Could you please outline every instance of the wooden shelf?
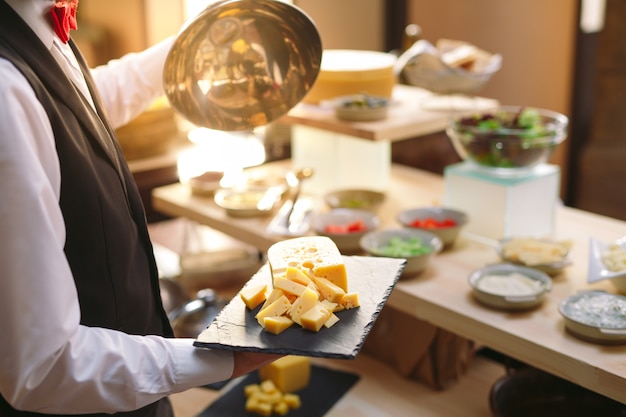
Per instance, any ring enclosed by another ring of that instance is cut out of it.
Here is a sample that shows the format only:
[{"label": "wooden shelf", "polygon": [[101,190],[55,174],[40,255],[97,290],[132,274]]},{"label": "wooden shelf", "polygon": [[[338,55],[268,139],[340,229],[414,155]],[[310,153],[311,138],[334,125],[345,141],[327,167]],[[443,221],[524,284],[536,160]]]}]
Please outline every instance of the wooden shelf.
[{"label": "wooden shelf", "polygon": [[374,141],[397,141],[430,134],[443,131],[451,116],[481,110],[485,110],[497,107],[499,103],[495,100],[481,97],[449,96],[438,96],[431,92],[420,88],[403,85],[397,85],[394,89],[392,102],[387,119],[378,121],[358,122],[342,121],[335,116],[333,109],[328,106],[301,103],[291,110],[287,115],[280,119],[281,123],[296,124],[316,128],[327,131]]}]

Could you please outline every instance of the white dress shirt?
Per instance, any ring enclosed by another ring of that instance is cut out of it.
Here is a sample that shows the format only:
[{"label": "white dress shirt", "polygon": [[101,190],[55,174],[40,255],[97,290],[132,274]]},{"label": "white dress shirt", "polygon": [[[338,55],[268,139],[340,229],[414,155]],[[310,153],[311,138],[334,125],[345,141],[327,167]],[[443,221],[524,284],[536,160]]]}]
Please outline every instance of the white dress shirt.
[{"label": "white dress shirt", "polygon": [[[80,312],[76,288],[64,253],[65,227],[59,204],[61,177],[52,129],[45,112],[25,78],[10,62],[0,58],[0,268],[0,394],[16,408],[45,413],[79,413],[112,412],[136,409],[175,392],[229,378],[233,369],[232,353],[194,348],[190,339],[171,339],[149,336],[134,336],[107,329],[86,327],[79,324]],[[169,39],[143,52],[129,55],[92,71],[112,124],[119,127],[137,115],[162,93],[162,67],[173,39]],[[54,0],[5,0],[31,27],[57,59],[80,90],[88,94],[81,84],[82,78],[73,66],[74,57],[67,45],[55,41],[56,36],[44,17]]]}]

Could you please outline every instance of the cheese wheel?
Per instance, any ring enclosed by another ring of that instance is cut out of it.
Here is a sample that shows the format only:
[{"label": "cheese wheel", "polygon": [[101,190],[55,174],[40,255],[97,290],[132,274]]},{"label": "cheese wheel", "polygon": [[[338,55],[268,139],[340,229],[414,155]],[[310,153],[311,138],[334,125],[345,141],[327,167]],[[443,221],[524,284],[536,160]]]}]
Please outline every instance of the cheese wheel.
[{"label": "cheese wheel", "polygon": [[365,93],[370,95],[391,98],[393,89],[396,83],[396,79],[393,70],[397,58],[392,54],[374,51],[358,50],[324,50],[322,57],[320,71],[315,83],[304,98],[302,102],[316,104],[323,100],[327,100],[342,96]]}]

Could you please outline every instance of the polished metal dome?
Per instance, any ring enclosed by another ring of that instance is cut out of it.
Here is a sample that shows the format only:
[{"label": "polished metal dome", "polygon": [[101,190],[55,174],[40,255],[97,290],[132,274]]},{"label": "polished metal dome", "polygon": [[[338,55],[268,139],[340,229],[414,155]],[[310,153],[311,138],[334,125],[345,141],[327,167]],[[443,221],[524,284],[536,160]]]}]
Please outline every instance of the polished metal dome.
[{"label": "polished metal dome", "polygon": [[181,31],[167,56],[164,69],[164,82],[165,92],[173,108],[189,121],[199,126],[226,131],[242,131],[265,125],[281,117],[302,100],[314,83],[320,71],[322,48],[320,36],[313,21],[296,6],[276,0],[225,0],[209,6]]}]

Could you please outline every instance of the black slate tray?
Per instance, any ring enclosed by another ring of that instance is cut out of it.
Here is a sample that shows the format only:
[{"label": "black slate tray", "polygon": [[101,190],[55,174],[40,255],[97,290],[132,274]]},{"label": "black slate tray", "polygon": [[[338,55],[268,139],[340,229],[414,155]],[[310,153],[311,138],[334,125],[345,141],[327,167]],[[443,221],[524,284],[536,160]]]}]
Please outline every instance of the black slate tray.
[{"label": "black slate tray", "polygon": [[[287,412],[288,417],[321,417],[360,379],[359,375],[318,366],[312,364],[311,371],[311,377],[307,387],[297,392],[301,400],[301,407]],[[258,372],[254,372],[248,375],[236,385],[231,388],[196,417],[250,417],[256,415],[245,411],[245,400],[244,389],[246,385],[259,382]]]},{"label": "black slate tray", "polygon": [[[235,296],[206,329],[198,337],[193,346],[198,347],[242,351],[259,352],[344,359],[354,359],[360,350],[366,338],[395,285],[406,263],[405,259],[361,256],[344,256],[344,261],[347,268],[349,291],[359,293],[360,307],[354,309],[338,312],[339,322],[330,328],[322,328],[318,333],[303,329],[297,325],[292,326],[279,335],[268,333],[259,325],[255,318],[260,306],[250,312],[239,296]],[[258,285],[264,283],[271,287],[271,276],[268,264],[265,264],[245,285]]]}]

